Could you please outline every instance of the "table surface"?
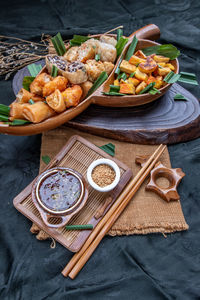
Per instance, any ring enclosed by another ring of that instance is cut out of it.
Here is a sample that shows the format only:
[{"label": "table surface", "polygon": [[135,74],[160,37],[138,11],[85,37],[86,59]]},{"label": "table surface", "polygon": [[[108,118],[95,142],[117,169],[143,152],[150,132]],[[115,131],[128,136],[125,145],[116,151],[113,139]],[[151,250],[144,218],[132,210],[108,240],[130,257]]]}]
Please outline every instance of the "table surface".
[{"label": "table surface", "polygon": [[[199,183],[200,167],[200,139],[185,143],[177,144],[169,147],[170,156],[173,167],[181,167],[186,174],[179,187],[182,207],[186,220],[190,227],[188,231],[171,234],[164,238],[161,234],[141,235],[117,237],[105,237],[91,258],[82,271],[74,281],[61,276],[61,270],[73,255],[58,243],[55,249],[50,249],[50,241],[40,242],[29,232],[31,222],[15,210],[12,203],[14,197],[38,174],[41,139],[41,135],[23,137],[0,135],[0,174],[1,182],[0,197],[1,201],[0,220],[0,299],[37,299],[134,299],[199,299],[200,295],[200,225],[200,187]],[[195,0],[169,1],[160,0],[150,1],[146,0],[136,1],[74,1],[68,0],[48,1],[44,0],[38,1],[14,1],[8,0],[3,2],[0,12],[1,28],[1,34],[38,41],[43,33],[54,35],[59,32],[66,38],[70,38],[75,33],[83,34],[105,32],[119,25],[124,25],[124,32],[127,36],[136,29],[153,22],[160,27],[161,33],[160,43],[172,43],[180,49],[182,54],[179,59],[181,71],[195,72],[200,83],[200,60],[199,53],[200,21],[199,16],[200,2]],[[12,78],[6,82],[2,77],[0,81],[1,93],[1,103],[8,104],[15,98],[12,89]],[[181,84],[200,99],[200,87]]]}]

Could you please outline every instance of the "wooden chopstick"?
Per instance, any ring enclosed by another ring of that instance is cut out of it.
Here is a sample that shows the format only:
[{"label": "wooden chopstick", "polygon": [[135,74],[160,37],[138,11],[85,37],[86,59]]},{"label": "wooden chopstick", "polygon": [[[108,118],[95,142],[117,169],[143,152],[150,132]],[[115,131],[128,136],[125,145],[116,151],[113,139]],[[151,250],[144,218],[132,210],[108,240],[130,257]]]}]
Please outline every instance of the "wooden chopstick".
[{"label": "wooden chopstick", "polygon": [[[97,225],[90,235],[89,237],[81,249],[74,255],[70,261],[63,270],[62,273],[65,276],[69,275],[72,279],[76,276],[83,266],[85,261],[87,261],[103,237],[106,233],[116,220],[122,211],[131,199],[136,192],[135,186],[138,181],[141,183],[137,186],[137,190],[158,160],[161,155],[165,150],[166,146],[160,145],[137,174],[130,182],[123,191],[107,213]],[[122,203],[124,203],[123,209],[122,207]],[[125,199],[128,199],[126,203]],[[93,251],[90,250],[94,249]]]},{"label": "wooden chopstick", "polygon": [[130,201],[146,178],[165,149],[166,147],[165,145],[162,149],[143,174],[142,175],[134,186],[122,201],[121,203],[115,211],[112,216],[105,224],[102,228],[101,230],[93,241],[87,249],[80,258],[68,275],[71,279],[74,279],[79,272],[88,260],[99,244],[100,242],[112,226],[124,209]]}]

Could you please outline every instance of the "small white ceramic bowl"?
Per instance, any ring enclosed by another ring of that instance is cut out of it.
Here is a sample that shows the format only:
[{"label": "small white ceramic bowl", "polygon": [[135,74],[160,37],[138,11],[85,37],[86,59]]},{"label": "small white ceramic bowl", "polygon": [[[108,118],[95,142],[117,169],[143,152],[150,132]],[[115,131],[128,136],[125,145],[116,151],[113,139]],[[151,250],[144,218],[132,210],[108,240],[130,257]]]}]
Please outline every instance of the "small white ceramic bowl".
[{"label": "small white ceramic bowl", "polygon": [[[99,159],[92,162],[87,171],[87,179],[89,184],[96,190],[102,192],[106,192],[110,191],[116,187],[119,182],[120,178],[120,170],[117,164],[113,161],[109,159],[107,159],[101,158],[103,159]],[[94,182],[92,178],[92,172],[95,167],[102,164],[105,164],[109,166],[114,170],[116,175],[114,180],[111,184],[104,187],[101,187]]]}]

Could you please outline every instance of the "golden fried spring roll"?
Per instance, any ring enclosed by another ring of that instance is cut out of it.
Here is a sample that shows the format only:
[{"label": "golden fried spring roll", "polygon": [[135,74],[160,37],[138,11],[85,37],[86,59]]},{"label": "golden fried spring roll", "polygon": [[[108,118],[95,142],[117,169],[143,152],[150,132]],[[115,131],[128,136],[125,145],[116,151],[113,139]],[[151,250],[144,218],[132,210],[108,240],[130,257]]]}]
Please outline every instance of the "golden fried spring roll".
[{"label": "golden fried spring roll", "polygon": [[84,99],[88,93],[88,92],[93,85],[93,83],[89,81],[87,81],[85,82],[80,85],[82,89],[83,93],[82,99],[83,98]]},{"label": "golden fried spring roll", "polygon": [[49,106],[54,110],[59,113],[63,112],[66,108],[65,101],[64,101],[62,93],[57,89],[55,92],[50,95],[51,96],[46,97],[46,101]]},{"label": "golden fried spring roll", "polygon": [[75,85],[72,87],[67,88],[63,93],[62,91],[63,98],[65,102],[65,104],[67,108],[73,106],[77,106],[79,103],[83,92],[82,91],[81,87],[79,85]]},{"label": "golden fried spring roll", "polygon": [[37,102],[31,105],[27,105],[23,110],[23,114],[24,118],[34,123],[38,123],[54,115],[55,114],[54,110],[51,109],[46,103],[42,102]]},{"label": "golden fried spring roll", "polygon": [[42,73],[38,75],[33,81],[30,85],[30,92],[37,95],[42,96],[43,94],[43,89],[44,85],[52,80],[52,78],[49,74],[45,73]]},{"label": "golden fried spring roll", "polygon": [[27,102],[31,99],[36,102],[39,101],[44,101],[45,99],[43,97],[35,95],[26,90],[27,89],[22,88],[18,93],[16,97],[17,102],[22,103],[29,103]]},{"label": "golden fried spring roll", "polygon": [[23,113],[24,107],[25,107],[31,104],[22,104],[17,102],[13,102],[10,106],[10,118],[9,118],[12,122],[15,119],[25,119],[24,115],[23,117]]},{"label": "golden fried spring roll", "polygon": [[66,89],[68,81],[67,78],[66,78],[62,76],[58,76],[56,77],[51,81],[44,85],[43,90],[43,95],[44,97],[48,96],[53,93],[54,93],[57,88],[60,91],[64,91]]}]

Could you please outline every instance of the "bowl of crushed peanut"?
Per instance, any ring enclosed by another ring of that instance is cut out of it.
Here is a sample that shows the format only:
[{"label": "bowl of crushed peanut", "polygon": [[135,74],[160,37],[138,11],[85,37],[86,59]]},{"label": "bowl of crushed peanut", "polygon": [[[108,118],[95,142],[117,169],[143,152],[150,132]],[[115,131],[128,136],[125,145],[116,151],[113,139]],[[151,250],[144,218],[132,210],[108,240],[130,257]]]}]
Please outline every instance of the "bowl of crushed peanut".
[{"label": "bowl of crushed peanut", "polygon": [[93,161],[92,163],[89,167],[87,171],[87,175],[88,183],[96,190],[102,192],[106,192],[110,191],[116,187],[119,182],[120,178],[120,170],[117,164],[113,161],[109,159],[105,159],[104,158]]}]

